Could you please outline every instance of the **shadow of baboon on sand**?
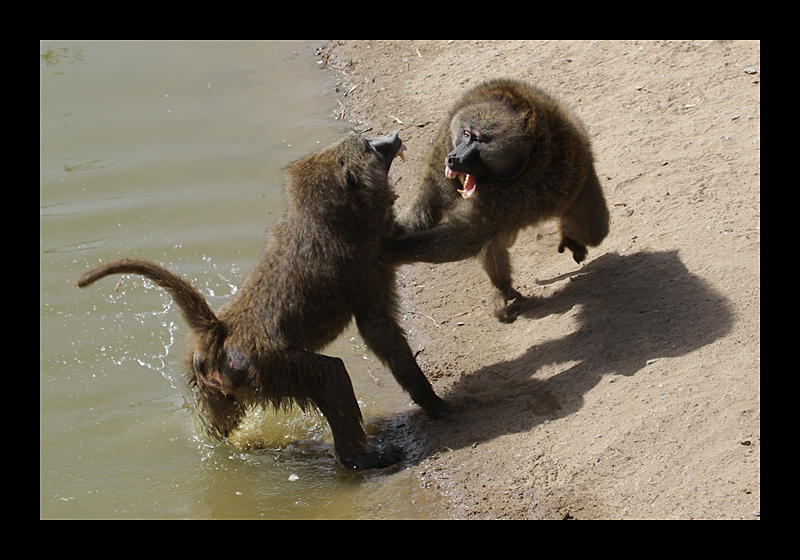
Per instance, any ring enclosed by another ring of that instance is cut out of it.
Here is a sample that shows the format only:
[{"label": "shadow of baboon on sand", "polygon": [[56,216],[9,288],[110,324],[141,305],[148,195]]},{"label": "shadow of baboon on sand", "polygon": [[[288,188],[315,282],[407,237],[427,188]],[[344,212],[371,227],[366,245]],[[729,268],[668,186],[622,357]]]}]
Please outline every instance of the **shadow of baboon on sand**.
[{"label": "shadow of baboon on sand", "polygon": [[[545,298],[527,298],[515,304],[518,321],[531,320],[533,342],[524,354],[509,360],[487,365],[473,372],[465,372],[445,396],[458,410],[447,419],[427,423],[422,415],[411,415],[405,428],[423,432],[418,451],[424,456],[446,447],[454,449],[490,440],[501,435],[526,431],[548,420],[569,416],[582,408],[585,395],[607,375],[633,376],[646,367],[649,360],[682,356],[718,340],[732,329],[733,315],[726,300],[703,280],[688,271],[675,251],[641,252],[625,255],[609,254],[597,257],[570,277],[562,289]],[[572,312],[579,325],[568,336],[542,341],[541,322],[549,316]],[[565,369],[546,367],[563,363],[573,364]]]}]

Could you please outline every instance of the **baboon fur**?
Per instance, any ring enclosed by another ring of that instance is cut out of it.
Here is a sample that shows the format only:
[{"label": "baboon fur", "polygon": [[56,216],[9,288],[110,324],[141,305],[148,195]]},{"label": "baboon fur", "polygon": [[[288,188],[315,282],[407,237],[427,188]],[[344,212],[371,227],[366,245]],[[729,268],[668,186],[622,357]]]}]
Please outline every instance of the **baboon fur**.
[{"label": "baboon fur", "polygon": [[430,151],[411,203],[399,217],[397,234],[387,247],[395,263],[425,262],[438,263],[455,261],[477,256],[491,281],[493,313],[501,321],[514,320],[507,303],[520,295],[512,286],[509,248],[513,244],[520,229],[550,218],[559,219],[561,236],[559,252],[570,249],[577,263],[586,258],[587,246],[597,246],[608,234],[609,213],[594,167],[590,143],[586,130],[578,119],[551,97],[539,89],[517,80],[498,79],[485,82],[464,93],[451,109]]},{"label": "baboon fur", "polygon": [[366,344],[390,369],[400,384],[431,417],[443,415],[449,406],[435,394],[415,360],[397,320],[398,308],[394,267],[381,259],[381,247],[393,230],[393,194],[387,176],[393,158],[405,148],[396,133],[367,141],[353,132],[326,149],[296,161],[286,171],[287,212],[271,229],[265,252],[232,300],[214,314],[202,294],[188,282],[159,265],[141,259],[122,259],[96,267],[74,281],[82,288],[109,274],[134,273],[148,277],[170,293],[179,306],[189,328],[186,365],[189,381],[197,400],[200,416],[210,435],[225,439],[237,426],[250,405],[316,407],[331,424],[337,458],[348,469],[383,468],[400,460],[403,451],[393,444],[379,450],[368,447],[360,410],[347,372],[341,359],[315,353],[337,337],[354,317]]}]

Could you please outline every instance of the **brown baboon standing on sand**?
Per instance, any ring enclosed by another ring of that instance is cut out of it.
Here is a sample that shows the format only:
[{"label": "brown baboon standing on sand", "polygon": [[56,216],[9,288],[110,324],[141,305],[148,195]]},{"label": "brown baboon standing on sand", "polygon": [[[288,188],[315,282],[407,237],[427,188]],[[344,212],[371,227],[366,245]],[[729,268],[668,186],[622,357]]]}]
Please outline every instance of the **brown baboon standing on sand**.
[{"label": "brown baboon standing on sand", "polygon": [[394,227],[392,208],[394,196],[387,177],[392,160],[406,148],[396,133],[367,141],[353,132],[324,150],[296,161],[286,171],[288,207],[283,217],[270,229],[270,239],[262,256],[230,303],[214,314],[200,292],[182,278],[156,264],[139,259],[123,259],[98,266],[75,280],[82,288],[109,274],[136,273],[149,278],[168,291],[178,304],[189,328],[186,367],[204,425],[212,436],[225,438],[236,428],[249,405],[316,407],[327,418],[333,434],[337,459],[349,469],[383,468],[400,460],[402,449],[392,445],[376,451],[368,446],[360,410],[347,372],[341,359],[315,353],[339,335],[354,316],[366,344],[389,367],[399,383],[430,416],[441,416],[449,406],[437,396],[418,366],[397,320],[398,306],[393,265],[383,261],[380,250]]},{"label": "brown baboon standing on sand", "polygon": [[520,229],[550,218],[558,218],[562,236],[558,250],[570,249],[576,262],[581,262],[587,254],[586,246],[597,246],[608,234],[609,213],[594,167],[589,137],[578,119],[552,98],[537,88],[516,80],[498,79],[485,82],[467,91],[453,106],[430,152],[410,206],[400,215],[397,235],[388,245],[391,260],[396,263],[427,262],[450,262],[478,256],[492,284],[494,314],[501,321],[514,320],[507,303],[520,295],[512,286],[508,248],[513,244]]}]

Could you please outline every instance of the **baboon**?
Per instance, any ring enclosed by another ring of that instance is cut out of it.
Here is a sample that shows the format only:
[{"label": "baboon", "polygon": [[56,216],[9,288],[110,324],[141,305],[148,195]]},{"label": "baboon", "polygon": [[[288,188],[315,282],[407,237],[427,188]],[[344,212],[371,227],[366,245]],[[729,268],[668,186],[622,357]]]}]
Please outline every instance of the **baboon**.
[{"label": "baboon", "polygon": [[214,314],[202,294],[187,281],[156,264],[140,259],[121,259],[93,268],[74,281],[82,288],[112,273],[134,273],[146,276],[170,293],[177,303],[188,326],[186,368],[202,420],[210,436],[225,438],[236,428],[249,405],[259,405],[289,408],[295,402],[303,411],[314,407],[326,417],[333,433],[336,457],[348,469],[384,468],[400,460],[403,451],[393,444],[378,450],[369,447],[362,425],[362,416],[343,360],[315,353],[338,336],[354,316],[365,343],[389,367],[401,386],[432,418],[445,414],[450,406],[437,396],[418,366],[398,322],[398,302],[393,265],[381,259],[381,247],[394,228],[393,208],[394,196],[387,177],[392,160],[406,148],[396,133],[368,141],[353,132],[322,151],[294,161],[286,170],[287,211],[270,230],[265,251],[232,300]]},{"label": "baboon", "polygon": [[493,286],[492,299],[494,315],[501,321],[513,320],[508,303],[520,295],[512,286],[509,248],[515,241],[519,230],[549,218],[559,218],[561,235],[558,252],[570,249],[576,262],[581,262],[587,255],[586,246],[597,246],[608,233],[609,213],[594,167],[589,137],[579,120],[551,97],[539,89],[516,80],[496,78],[466,91],[451,109],[428,155],[421,177],[410,204],[399,216],[396,235],[387,245],[390,260],[397,263],[425,262],[438,263],[456,261],[477,255]]}]

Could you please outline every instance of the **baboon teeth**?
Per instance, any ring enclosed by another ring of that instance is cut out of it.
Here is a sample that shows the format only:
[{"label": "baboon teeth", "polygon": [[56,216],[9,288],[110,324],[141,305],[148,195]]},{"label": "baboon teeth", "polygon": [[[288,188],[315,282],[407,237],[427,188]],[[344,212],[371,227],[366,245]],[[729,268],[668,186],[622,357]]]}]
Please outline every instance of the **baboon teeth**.
[{"label": "baboon teeth", "polygon": [[459,189],[458,192],[465,198],[469,198],[474,194],[476,185],[475,178],[471,175],[451,170],[449,167],[445,166],[445,176],[449,179],[458,178],[464,188],[463,190]]},{"label": "baboon teeth", "polygon": [[395,156],[395,158],[399,156],[402,160],[404,163],[406,160],[404,153],[407,148],[403,143]]},{"label": "baboon teeth", "polygon": [[469,198],[475,194],[476,188],[476,182],[473,176],[466,174],[462,174],[457,177],[464,187],[464,189],[458,189],[458,191],[462,196],[464,198]]}]

